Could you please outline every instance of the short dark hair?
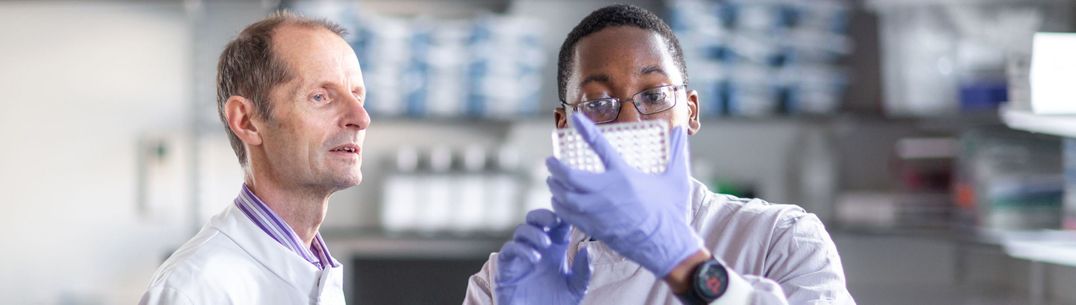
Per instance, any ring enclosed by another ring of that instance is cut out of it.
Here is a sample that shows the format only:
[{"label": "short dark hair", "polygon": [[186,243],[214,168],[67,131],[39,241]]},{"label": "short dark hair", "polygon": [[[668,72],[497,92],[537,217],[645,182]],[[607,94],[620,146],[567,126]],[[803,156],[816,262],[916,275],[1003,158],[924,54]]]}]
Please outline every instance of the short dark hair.
[{"label": "short dark hair", "polygon": [[579,40],[589,35],[609,27],[622,26],[632,26],[658,33],[665,40],[679,70],[684,78],[684,85],[686,85],[688,76],[681,46],[677,38],[668,25],[659,17],[653,13],[642,8],[631,5],[619,4],[604,7],[593,12],[580,21],[571,31],[563,43],[559,52],[558,63],[558,93],[561,101],[566,101],[567,82],[571,72],[571,67],[574,62],[574,49]]},{"label": "short dark hair", "polygon": [[232,146],[241,165],[246,165],[246,152],[242,142],[229,127],[225,116],[224,105],[230,96],[241,96],[250,99],[255,106],[255,116],[264,119],[271,119],[272,105],[269,99],[269,94],[272,88],[288,81],[292,78],[285,62],[276,56],[273,50],[273,35],[276,29],[284,25],[294,25],[313,28],[323,28],[343,37],[347,32],[342,26],[323,19],[312,19],[282,10],[248,26],[240,32],[238,36],[228,43],[220,55],[217,72],[217,109]]}]

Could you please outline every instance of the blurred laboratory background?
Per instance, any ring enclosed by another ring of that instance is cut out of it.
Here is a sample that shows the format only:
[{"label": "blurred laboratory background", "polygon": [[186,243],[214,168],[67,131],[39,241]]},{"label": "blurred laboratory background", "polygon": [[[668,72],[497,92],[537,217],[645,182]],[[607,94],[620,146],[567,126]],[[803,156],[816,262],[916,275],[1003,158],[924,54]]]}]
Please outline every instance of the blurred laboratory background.
[{"label": "blurred laboratory background", "polygon": [[551,154],[552,109],[556,106],[556,53],[567,32],[590,11],[615,2],[632,3],[659,13],[674,28],[684,48],[692,88],[701,94],[702,131],[691,138],[693,175],[716,191],[801,206],[823,219],[841,254],[850,291],[859,304],[1076,304],[1076,133],[1076,87],[1065,83],[1076,70],[1076,2],[1065,0],[654,0],[625,1],[581,0],[97,1],[2,1],[0,7],[0,192],[0,304],[135,304],[159,263],[237,195],[243,178],[215,109],[215,67],[224,44],[246,25],[281,7],[344,24],[363,68],[372,120],[364,149],[363,184],[334,195],[322,231],[334,256],[346,265],[346,291],[351,304],[460,304],[468,279],[504,241],[526,210],[550,206],[542,160]]}]

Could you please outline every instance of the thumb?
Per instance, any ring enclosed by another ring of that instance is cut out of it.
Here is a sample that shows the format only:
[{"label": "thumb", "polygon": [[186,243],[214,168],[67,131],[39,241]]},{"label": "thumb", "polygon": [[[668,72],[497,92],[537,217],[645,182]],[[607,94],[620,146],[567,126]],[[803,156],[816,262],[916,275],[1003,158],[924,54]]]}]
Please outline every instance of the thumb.
[{"label": "thumb", "polygon": [[575,130],[579,133],[581,138],[587,143],[599,158],[603,164],[607,169],[618,166],[620,161],[620,157],[618,151],[607,140],[602,133],[592,121],[580,112],[576,112],[571,117]]},{"label": "thumb", "polygon": [[568,285],[571,292],[580,296],[585,295],[590,278],[592,269],[589,263],[589,257],[587,248],[583,247],[577,252],[573,261],[571,274],[569,274]]},{"label": "thumb", "polygon": [[669,145],[669,158],[666,170],[666,173],[681,174],[689,172],[690,154],[686,132],[680,125],[670,130]]}]

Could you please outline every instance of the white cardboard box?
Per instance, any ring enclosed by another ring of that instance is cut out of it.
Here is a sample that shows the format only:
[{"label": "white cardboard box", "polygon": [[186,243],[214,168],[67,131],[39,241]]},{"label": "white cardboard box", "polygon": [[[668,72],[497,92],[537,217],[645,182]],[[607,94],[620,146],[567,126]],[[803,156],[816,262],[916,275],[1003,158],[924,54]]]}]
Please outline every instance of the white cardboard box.
[{"label": "white cardboard box", "polygon": [[1076,114],[1076,33],[1040,33],[1034,34],[1030,73],[1031,101],[1031,110],[1036,114]]}]

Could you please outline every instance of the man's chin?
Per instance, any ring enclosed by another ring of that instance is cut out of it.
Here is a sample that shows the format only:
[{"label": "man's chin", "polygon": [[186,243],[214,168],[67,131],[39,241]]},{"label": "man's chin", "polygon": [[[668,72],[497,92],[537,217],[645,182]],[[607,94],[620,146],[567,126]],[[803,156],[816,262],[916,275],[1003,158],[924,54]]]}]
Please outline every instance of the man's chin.
[{"label": "man's chin", "polygon": [[348,173],[341,175],[336,176],[334,181],[338,188],[343,189],[359,185],[363,181],[363,176],[361,172],[356,172],[354,173]]}]

